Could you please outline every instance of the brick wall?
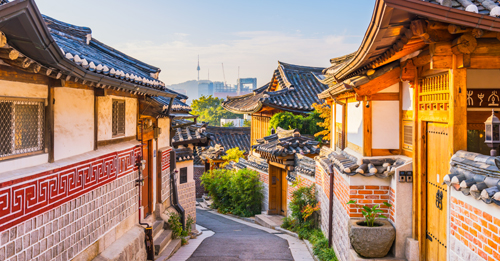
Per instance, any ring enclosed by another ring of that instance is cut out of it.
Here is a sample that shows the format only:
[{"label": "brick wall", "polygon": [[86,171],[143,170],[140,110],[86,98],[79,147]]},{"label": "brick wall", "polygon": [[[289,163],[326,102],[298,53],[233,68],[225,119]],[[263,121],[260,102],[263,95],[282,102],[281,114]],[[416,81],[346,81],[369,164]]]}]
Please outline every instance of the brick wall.
[{"label": "brick wall", "polygon": [[[380,205],[384,215],[389,216],[390,215],[388,207],[382,204],[384,202],[390,202],[390,194],[391,188],[388,186],[375,186],[367,185],[365,186],[350,186],[349,196],[351,200],[356,200],[360,206],[365,206],[372,207],[378,204]],[[362,218],[363,216],[361,212],[362,209],[358,207],[351,203],[350,208],[350,212],[349,216],[353,218]]]},{"label": "brick wall", "polygon": [[[450,210],[451,224],[450,237],[450,253],[453,260],[500,260],[500,216],[494,216],[452,196]],[[478,202],[480,205],[485,203]]]},{"label": "brick wall", "polygon": [[191,216],[196,222],[196,211],[195,184],[194,180],[183,184],[180,184],[178,188],[179,200],[180,205],[184,208],[186,216],[186,220],[188,216]]},{"label": "brick wall", "polygon": [[[69,260],[79,254],[116,227],[121,222],[137,213],[137,189],[134,181],[138,176],[134,163],[141,150],[137,148],[131,148],[126,150],[112,153],[57,169],[0,184],[0,260],[8,259],[13,260]],[[10,194],[15,196],[15,201],[7,200]]]},{"label": "brick wall", "polygon": [[196,198],[202,198],[203,194],[204,194],[205,190],[202,184],[201,183],[201,177],[205,171],[205,167],[200,165],[194,165],[194,175],[196,194]]}]

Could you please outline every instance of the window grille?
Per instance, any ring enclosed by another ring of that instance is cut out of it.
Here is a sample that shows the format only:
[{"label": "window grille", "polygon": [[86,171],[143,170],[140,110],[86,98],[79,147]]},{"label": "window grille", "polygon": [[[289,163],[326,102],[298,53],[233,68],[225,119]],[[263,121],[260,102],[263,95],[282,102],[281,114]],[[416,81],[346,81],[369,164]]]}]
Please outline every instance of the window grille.
[{"label": "window grille", "polygon": [[0,97],[0,159],[4,159],[12,156],[25,154],[42,151],[44,150],[45,130],[44,121],[45,107],[44,100],[36,99],[21,99]]},{"label": "window grille", "polygon": [[113,136],[125,135],[125,101],[123,100],[113,100],[112,117],[112,132]]},{"label": "window grille", "polygon": [[181,168],[180,171],[180,184],[188,183],[187,182],[187,167],[183,167],[185,168]]}]

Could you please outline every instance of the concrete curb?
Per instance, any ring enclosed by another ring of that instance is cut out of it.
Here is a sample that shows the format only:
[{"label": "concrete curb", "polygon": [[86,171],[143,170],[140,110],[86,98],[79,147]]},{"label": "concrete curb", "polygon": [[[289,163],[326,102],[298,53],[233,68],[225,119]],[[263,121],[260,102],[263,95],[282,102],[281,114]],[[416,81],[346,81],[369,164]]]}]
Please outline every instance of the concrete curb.
[{"label": "concrete curb", "polygon": [[[309,252],[315,261],[319,261],[319,259],[314,253],[312,244],[307,240],[306,239],[302,239],[302,241],[304,241]],[[279,231],[294,237],[300,239],[297,233],[290,231],[286,229],[284,229],[280,227],[275,227],[275,229]]]}]

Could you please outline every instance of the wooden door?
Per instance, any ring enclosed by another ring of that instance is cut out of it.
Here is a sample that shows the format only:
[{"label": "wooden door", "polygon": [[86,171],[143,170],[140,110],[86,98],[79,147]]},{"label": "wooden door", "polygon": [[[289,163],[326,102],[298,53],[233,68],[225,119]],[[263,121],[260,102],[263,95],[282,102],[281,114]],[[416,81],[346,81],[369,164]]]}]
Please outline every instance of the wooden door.
[{"label": "wooden door", "polygon": [[288,193],[288,183],[286,179],[287,173],[287,171],[282,169],[280,169],[281,171],[281,205],[280,214],[286,216],[287,216],[287,205],[288,201],[287,197]]},{"label": "wooden door", "polygon": [[426,184],[427,196],[426,212],[427,210],[426,225],[426,260],[430,261],[439,260],[446,260],[447,226],[447,185],[442,185],[443,178],[449,171],[449,163],[451,158],[449,144],[448,125],[440,123],[428,123],[427,130],[427,180]]},{"label": "wooden door", "polygon": [[280,214],[281,202],[281,169],[271,165],[269,165],[269,207],[268,214],[272,215],[276,215]]},{"label": "wooden door", "polygon": [[144,217],[151,213],[152,207],[151,209],[152,201],[152,195],[153,191],[152,186],[153,185],[151,172],[152,170],[151,166],[152,146],[152,140],[144,141],[143,154],[144,152],[143,159],[146,160],[145,167],[143,171],[143,175],[144,183],[141,193],[142,199],[142,205],[144,208]]}]

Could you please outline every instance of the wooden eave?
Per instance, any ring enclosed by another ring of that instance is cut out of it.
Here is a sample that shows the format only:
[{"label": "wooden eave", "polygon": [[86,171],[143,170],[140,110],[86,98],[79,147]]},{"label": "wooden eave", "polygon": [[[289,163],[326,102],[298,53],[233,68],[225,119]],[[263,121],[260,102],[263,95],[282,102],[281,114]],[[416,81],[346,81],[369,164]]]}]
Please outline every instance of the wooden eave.
[{"label": "wooden eave", "polygon": [[[500,32],[500,19],[486,15],[469,12],[424,1],[418,0],[377,0],[375,6],[371,21],[363,39],[362,43],[355,54],[354,58],[335,73],[335,77],[342,81],[356,75],[365,70],[378,67],[401,58],[425,47],[427,45],[421,40],[413,36],[410,28],[410,22],[418,16],[425,17],[431,20],[449,23],[468,27],[481,29],[496,32]],[[402,42],[405,48],[400,49]]]},{"label": "wooden eave", "polygon": [[[43,66],[43,72],[54,69],[60,71],[68,80],[72,77],[80,80],[85,83],[91,83],[97,86],[109,86],[119,90],[156,96],[173,97],[178,96],[175,94],[143,86],[115,78],[105,76],[90,71],[76,65],[66,58],[51,36],[41,14],[35,4],[34,0],[17,0],[0,6],[0,28],[7,36],[9,46]],[[48,74],[52,77],[55,78],[57,76]]]}]

